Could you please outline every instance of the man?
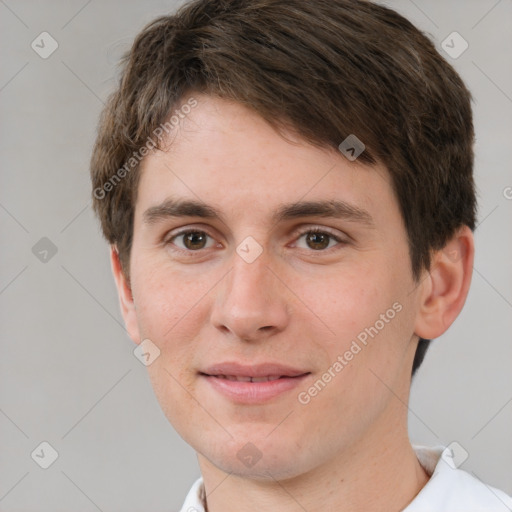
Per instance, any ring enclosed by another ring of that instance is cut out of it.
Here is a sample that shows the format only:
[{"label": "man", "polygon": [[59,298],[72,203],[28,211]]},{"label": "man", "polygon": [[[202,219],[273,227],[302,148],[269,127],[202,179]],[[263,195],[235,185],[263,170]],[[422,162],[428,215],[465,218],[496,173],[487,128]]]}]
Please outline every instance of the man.
[{"label": "man", "polygon": [[407,431],[407,406],[412,376],[421,363],[429,342],[447,330],[463,307],[471,281],[476,205],[473,177],[473,132],[470,95],[460,78],[416,28],[392,10],[370,2],[349,0],[198,0],[185,5],[175,16],[160,17],[142,31],[125,60],[121,83],[104,110],[91,164],[94,206],[111,247],[112,266],[128,333],[152,361],[147,367],[158,401],[175,430],[196,450],[202,474],[186,498],[182,511],[342,510],[393,511],[511,510],[511,498],[455,467],[451,450],[411,447]]}]

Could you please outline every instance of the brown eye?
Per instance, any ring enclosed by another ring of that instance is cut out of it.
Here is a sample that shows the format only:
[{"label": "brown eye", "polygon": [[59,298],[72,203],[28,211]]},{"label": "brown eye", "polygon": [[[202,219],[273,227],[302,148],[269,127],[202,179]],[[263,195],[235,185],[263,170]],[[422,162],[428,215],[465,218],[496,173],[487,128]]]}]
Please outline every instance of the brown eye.
[{"label": "brown eye", "polygon": [[172,243],[179,248],[183,250],[195,251],[207,248],[208,238],[212,238],[206,233],[201,231],[195,231],[189,230],[177,234],[170,239],[168,243]]},{"label": "brown eye", "polygon": [[313,232],[306,235],[306,242],[311,249],[317,250],[321,250],[327,248],[329,244],[331,236],[324,233],[319,233]]},{"label": "brown eye", "polygon": [[299,236],[297,246],[302,248],[311,249],[315,251],[322,251],[326,249],[329,249],[335,245],[342,245],[343,241],[336,236],[328,232],[315,229],[309,230],[303,233]]},{"label": "brown eye", "polygon": [[184,245],[189,249],[193,250],[194,249],[201,249],[205,247],[206,241],[206,234],[199,232],[189,232],[183,236]]}]

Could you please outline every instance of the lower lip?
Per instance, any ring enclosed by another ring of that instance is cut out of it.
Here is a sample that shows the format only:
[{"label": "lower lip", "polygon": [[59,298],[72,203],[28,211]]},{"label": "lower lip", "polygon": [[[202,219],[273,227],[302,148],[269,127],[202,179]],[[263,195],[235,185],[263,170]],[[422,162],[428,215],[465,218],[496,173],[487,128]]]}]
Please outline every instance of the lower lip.
[{"label": "lower lip", "polygon": [[256,382],[233,381],[220,377],[205,375],[201,376],[206,379],[215,390],[234,401],[240,403],[254,404],[264,402],[293,389],[299,385],[310,374],[306,374],[295,377],[283,377],[272,381]]}]

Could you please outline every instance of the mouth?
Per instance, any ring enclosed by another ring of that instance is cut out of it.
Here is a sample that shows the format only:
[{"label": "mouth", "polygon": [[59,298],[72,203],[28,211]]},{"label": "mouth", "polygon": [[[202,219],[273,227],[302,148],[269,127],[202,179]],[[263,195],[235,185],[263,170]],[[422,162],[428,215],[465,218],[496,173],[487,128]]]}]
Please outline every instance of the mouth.
[{"label": "mouth", "polygon": [[199,373],[200,377],[204,378],[215,391],[231,401],[241,404],[255,404],[264,402],[288,392],[300,384],[311,372],[299,369],[271,363],[267,363],[256,365],[244,365],[236,363],[224,363],[207,368]]},{"label": "mouth", "polygon": [[[208,375],[210,376],[227,380],[241,382],[264,382],[273,381],[282,378],[286,378],[287,376],[276,375],[274,376],[266,376],[260,377],[246,376],[224,375]],[[206,373],[202,375],[207,375]]]}]

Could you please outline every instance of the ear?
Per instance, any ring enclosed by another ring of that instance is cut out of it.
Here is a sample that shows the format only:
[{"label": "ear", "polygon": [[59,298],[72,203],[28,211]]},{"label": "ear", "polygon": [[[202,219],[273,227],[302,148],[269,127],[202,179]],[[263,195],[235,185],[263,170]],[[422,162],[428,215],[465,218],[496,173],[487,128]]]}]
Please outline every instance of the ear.
[{"label": "ear", "polygon": [[462,226],[442,250],[437,251],[433,256],[431,267],[421,286],[419,312],[416,319],[415,334],[424,339],[434,339],[443,334],[454,321],[463,308],[469,289],[472,275],[474,255],[474,240],[472,230],[467,226]]},{"label": "ear", "polygon": [[112,245],[110,248],[111,265],[119,297],[121,311],[126,327],[128,333],[131,339],[137,344],[141,342],[137,319],[136,310],[130,286],[123,272],[121,265],[118,251],[116,246]]}]

